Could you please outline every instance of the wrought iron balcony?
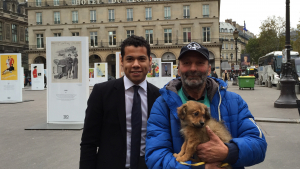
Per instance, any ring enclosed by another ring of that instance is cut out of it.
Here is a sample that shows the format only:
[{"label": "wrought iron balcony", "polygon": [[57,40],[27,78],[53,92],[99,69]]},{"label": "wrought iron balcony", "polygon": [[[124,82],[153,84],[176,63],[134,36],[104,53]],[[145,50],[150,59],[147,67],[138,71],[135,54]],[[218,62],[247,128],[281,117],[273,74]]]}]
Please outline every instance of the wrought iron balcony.
[{"label": "wrought iron balcony", "polygon": [[96,20],[90,20],[91,23],[96,23]]},{"label": "wrought iron balcony", "polygon": [[109,22],[115,22],[115,19],[109,19]]},{"label": "wrought iron balcony", "polygon": [[152,17],[146,17],[146,20],[152,20]]},{"label": "wrought iron balcony", "polygon": [[127,18],[127,21],[133,21],[133,18]]},{"label": "wrought iron balcony", "polygon": [[78,20],[74,20],[76,21],[72,21],[72,23],[78,23]]},{"label": "wrought iron balcony", "polygon": [[54,24],[60,24],[60,21],[54,21]]},{"label": "wrought iron balcony", "polygon": [[165,20],[170,20],[171,19],[170,15],[169,17],[164,17]]},{"label": "wrought iron balcony", "polygon": [[42,25],[42,22],[36,22],[37,25]]},{"label": "wrought iron balcony", "polygon": [[188,16],[183,16],[184,18],[189,19],[190,18],[189,14]]}]

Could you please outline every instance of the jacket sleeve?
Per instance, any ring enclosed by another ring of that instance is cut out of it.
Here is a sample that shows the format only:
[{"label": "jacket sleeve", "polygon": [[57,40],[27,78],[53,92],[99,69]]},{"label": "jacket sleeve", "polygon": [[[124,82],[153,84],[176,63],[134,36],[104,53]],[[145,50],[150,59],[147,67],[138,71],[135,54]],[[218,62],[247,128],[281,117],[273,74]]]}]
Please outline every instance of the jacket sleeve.
[{"label": "jacket sleeve", "polygon": [[101,103],[102,105],[101,97],[99,97],[100,89],[100,83],[99,85],[95,85],[91,94],[88,100],[88,105],[86,110],[86,114],[84,123],[84,127],[80,146],[81,146],[80,157],[80,169],[95,169],[97,165],[97,148],[99,147],[99,143],[101,132],[101,123],[102,119],[101,112]]},{"label": "jacket sleeve", "polygon": [[238,97],[238,113],[239,111],[238,118],[238,130],[237,137],[232,139],[231,142],[233,142],[238,146],[239,150],[239,155],[238,159],[235,164],[231,165],[234,167],[251,166],[259,163],[263,161],[264,160],[267,148],[267,144],[264,136],[261,130],[257,124],[255,122],[253,117],[248,108],[248,106],[244,100],[239,96]]},{"label": "jacket sleeve", "polygon": [[178,163],[173,155],[172,139],[171,135],[170,126],[170,121],[169,117],[170,111],[161,95],[155,102],[151,110],[150,116],[147,123],[147,127],[146,148],[145,157],[146,163],[149,169],[186,169],[190,168],[188,166],[184,166]]}]

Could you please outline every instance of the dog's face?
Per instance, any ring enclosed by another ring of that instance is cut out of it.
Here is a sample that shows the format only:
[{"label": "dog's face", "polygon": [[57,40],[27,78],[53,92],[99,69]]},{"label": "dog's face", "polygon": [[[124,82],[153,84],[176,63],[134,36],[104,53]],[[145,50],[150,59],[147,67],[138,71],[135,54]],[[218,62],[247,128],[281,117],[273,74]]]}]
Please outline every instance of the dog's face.
[{"label": "dog's face", "polygon": [[204,104],[194,101],[187,101],[187,103],[182,105],[182,106],[177,108],[177,112],[182,124],[186,126],[189,126],[196,127],[200,128],[204,126],[206,120],[210,119],[210,114],[209,114],[207,106],[204,105]]}]

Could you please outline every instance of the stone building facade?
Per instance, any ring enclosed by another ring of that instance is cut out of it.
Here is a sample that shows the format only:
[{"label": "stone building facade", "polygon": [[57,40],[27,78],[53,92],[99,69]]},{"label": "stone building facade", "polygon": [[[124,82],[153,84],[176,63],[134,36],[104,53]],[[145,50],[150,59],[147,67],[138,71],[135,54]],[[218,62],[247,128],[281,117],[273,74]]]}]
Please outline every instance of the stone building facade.
[{"label": "stone building facade", "polygon": [[27,21],[28,23],[27,13],[25,9],[27,5],[27,1],[17,0],[0,0],[0,53],[21,53],[22,59],[22,68],[23,66],[25,71],[28,70],[28,60],[27,53],[24,51],[28,50],[28,26]]},{"label": "stone building facade", "polygon": [[210,62],[213,68],[220,69],[220,58],[221,44],[219,40],[219,30],[220,0],[118,0],[70,0],[66,1],[60,0],[47,1],[41,0],[28,0],[28,6],[27,8],[29,16],[28,22],[29,42],[28,58],[29,64],[38,63],[46,63],[46,37],[61,36],[87,36],[89,40],[89,66],[92,68],[95,62],[107,62],[109,75],[115,76],[115,64],[116,58],[115,53],[120,51],[120,45],[124,39],[133,34],[144,37],[151,44],[151,57],[162,58],[162,62],[172,62],[177,65],[181,47],[190,42],[196,41],[207,47],[210,53]]}]

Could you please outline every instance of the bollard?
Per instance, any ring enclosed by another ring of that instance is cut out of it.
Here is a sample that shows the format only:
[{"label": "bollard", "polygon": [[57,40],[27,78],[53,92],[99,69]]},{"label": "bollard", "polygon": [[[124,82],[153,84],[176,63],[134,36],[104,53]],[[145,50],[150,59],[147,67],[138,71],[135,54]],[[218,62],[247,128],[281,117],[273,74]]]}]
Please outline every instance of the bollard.
[{"label": "bollard", "polygon": [[280,83],[278,81],[277,86],[277,90],[280,90]]},{"label": "bollard", "polygon": [[295,93],[298,94],[299,94],[299,85],[295,85]]},{"label": "bollard", "polygon": [[268,83],[268,87],[271,88],[272,88],[272,82],[270,80]]}]

